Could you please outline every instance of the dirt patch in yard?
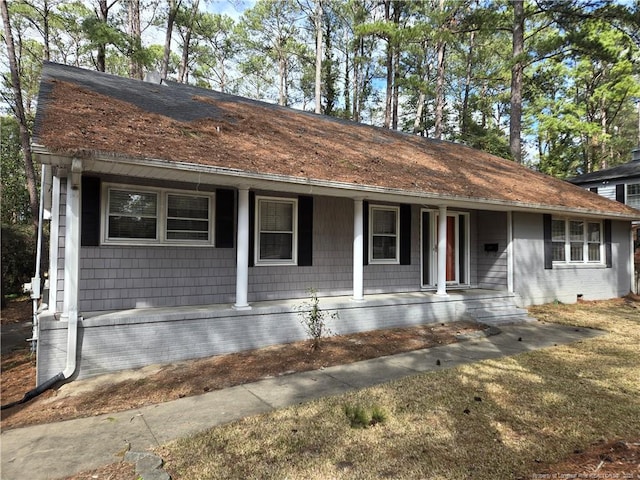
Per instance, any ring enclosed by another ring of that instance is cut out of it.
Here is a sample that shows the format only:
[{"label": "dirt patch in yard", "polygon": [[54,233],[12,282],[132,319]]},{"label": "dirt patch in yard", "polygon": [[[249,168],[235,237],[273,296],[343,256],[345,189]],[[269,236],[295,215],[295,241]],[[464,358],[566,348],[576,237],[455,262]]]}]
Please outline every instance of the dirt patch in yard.
[{"label": "dirt patch in yard", "polygon": [[588,479],[640,479],[640,438],[633,442],[617,441],[606,442],[602,440],[584,450],[578,450],[561,462],[541,469],[539,473],[530,478],[535,479],[558,479],[565,478]]}]

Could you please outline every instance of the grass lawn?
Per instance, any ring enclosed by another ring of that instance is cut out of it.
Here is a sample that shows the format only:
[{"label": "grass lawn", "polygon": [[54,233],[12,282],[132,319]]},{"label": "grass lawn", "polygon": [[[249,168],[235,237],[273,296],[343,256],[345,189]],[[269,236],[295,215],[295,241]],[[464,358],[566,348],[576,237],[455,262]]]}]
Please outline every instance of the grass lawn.
[{"label": "grass lawn", "polygon": [[[541,320],[607,330],[609,334],[586,341],[420,375],[345,395],[325,399],[250,418],[168,444],[160,452],[173,479],[247,478],[308,479],[348,478],[439,479],[527,479],[572,453],[600,440],[640,440],[640,304],[619,300],[614,301],[533,307],[530,314]],[[387,415],[385,421],[369,428],[352,428],[345,414],[345,406],[377,407]],[[630,473],[640,479],[640,470]]]}]

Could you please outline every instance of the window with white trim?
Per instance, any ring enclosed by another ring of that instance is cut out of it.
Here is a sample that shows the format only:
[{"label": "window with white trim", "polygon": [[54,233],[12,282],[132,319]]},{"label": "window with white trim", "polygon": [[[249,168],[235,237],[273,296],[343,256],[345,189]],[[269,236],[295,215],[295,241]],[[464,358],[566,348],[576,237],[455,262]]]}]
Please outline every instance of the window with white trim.
[{"label": "window with white trim", "polygon": [[640,184],[627,184],[627,191],[626,204],[634,208],[640,209]]},{"label": "window with white trim", "polygon": [[134,190],[108,189],[108,206],[107,239],[117,239],[158,240],[158,194],[153,192]]},{"label": "window with white trim", "polygon": [[369,217],[369,262],[374,264],[377,263],[399,263],[399,207],[381,206],[370,206]]},{"label": "window with white trim", "polygon": [[602,222],[582,219],[568,219],[552,218],[552,257],[554,263],[602,263],[603,235],[603,229]]},{"label": "window with white trim", "polygon": [[297,261],[297,199],[289,199],[266,197],[256,197],[256,265],[294,265]]},{"label": "window with white trim", "polygon": [[213,240],[212,204],[213,194],[190,194],[171,190],[105,185],[106,211],[104,226],[104,243],[134,243],[211,244]]}]

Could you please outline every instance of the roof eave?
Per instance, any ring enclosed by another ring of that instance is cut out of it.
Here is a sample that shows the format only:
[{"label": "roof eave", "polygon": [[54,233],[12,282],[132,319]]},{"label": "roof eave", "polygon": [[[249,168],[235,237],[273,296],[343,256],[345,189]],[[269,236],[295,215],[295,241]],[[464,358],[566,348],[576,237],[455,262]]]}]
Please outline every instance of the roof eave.
[{"label": "roof eave", "polygon": [[[83,158],[84,170],[95,173],[118,175],[130,175],[145,178],[168,179],[175,180],[175,170],[182,172],[181,181],[201,183],[208,177],[213,178],[218,185],[239,188],[270,190],[277,189],[293,193],[333,196],[367,200],[409,202],[430,206],[445,205],[456,208],[477,209],[479,205],[488,210],[572,214],[597,218],[605,217],[626,220],[640,220],[640,210],[637,215],[606,211],[596,211],[588,209],[510,201],[477,197],[468,197],[448,195],[334,181],[291,176],[279,174],[261,173],[215,166],[151,158],[137,158],[93,152],[89,158]],[[70,168],[73,156],[49,152],[44,146],[33,143],[32,150],[40,162],[63,168]],[[288,186],[283,190],[282,184]]]}]

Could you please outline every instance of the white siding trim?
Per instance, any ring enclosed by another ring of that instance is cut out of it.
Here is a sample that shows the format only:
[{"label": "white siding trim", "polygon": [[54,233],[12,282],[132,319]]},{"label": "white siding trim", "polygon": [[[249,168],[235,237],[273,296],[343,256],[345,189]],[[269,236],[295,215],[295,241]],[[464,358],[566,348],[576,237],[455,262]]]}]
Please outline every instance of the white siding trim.
[{"label": "white siding trim", "polygon": [[56,312],[57,296],[58,270],[59,227],[60,201],[60,178],[56,174],[52,180],[52,194],[51,217],[49,239],[50,244],[49,249],[49,289],[48,312]]}]

